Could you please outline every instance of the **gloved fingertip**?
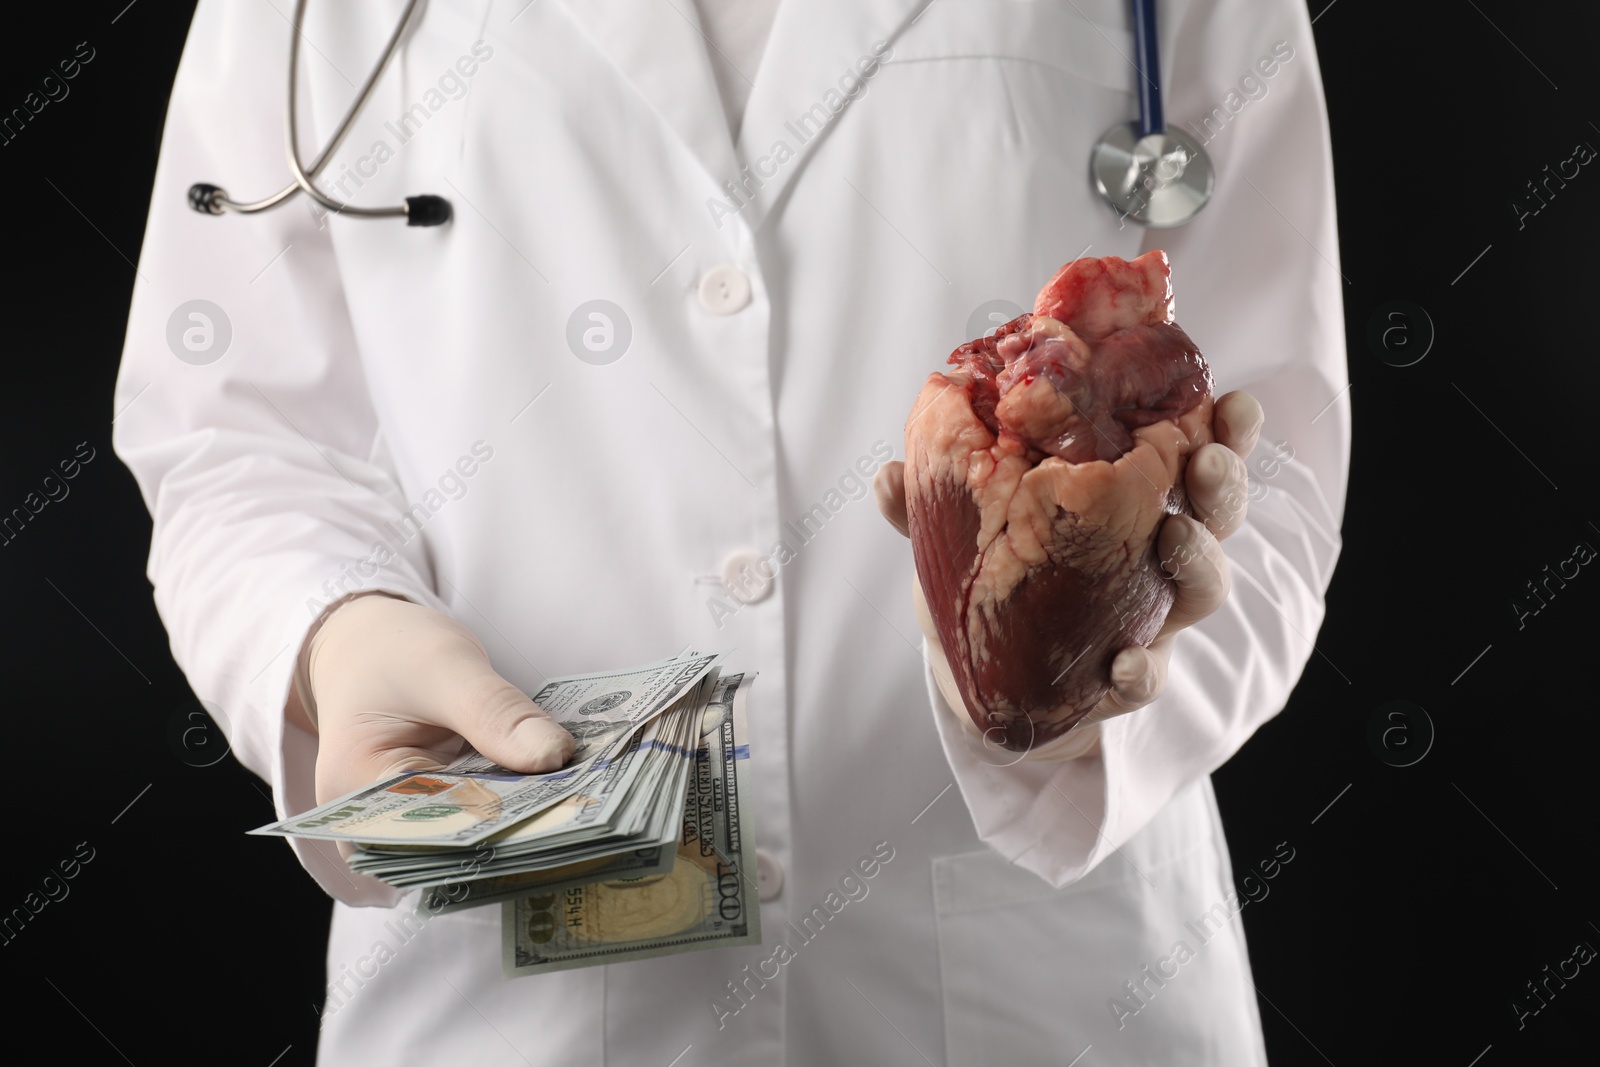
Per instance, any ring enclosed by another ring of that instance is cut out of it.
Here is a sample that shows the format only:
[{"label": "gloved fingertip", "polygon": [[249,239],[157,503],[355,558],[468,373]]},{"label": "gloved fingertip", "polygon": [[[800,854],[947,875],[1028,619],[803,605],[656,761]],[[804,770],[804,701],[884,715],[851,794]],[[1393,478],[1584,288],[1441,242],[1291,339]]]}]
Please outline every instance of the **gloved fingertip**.
[{"label": "gloved fingertip", "polygon": [[1230,450],[1221,445],[1206,445],[1200,451],[1197,457],[1197,465],[1201,476],[1209,485],[1217,489],[1223,488],[1234,468],[1230,460]]},{"label": "gloved fingertip", "polygon": [[1253,448],[1264,422],[1264,410],[1253,395],[1242,391],[1234,391],[1219,399],[1216,405],[1214,418],[1217,425],[1217,438],[1243,458],[1248,455]]},{"label": "gloved fingertip", "polygon": [[559,734],[548,740],[538,754],[539,761],[545,770],[555,770],[567,763],[576,751],[576,740],[563,729]]},{"label": "gloved fingertip", "polygon": [[1260,432],[1264,424],[1264,410],[1258,400],[1251,394],[1245,394],[1248,399],[1248,413],[1244,430],[1241,434],[1241,438],[1253,442]]},{"label": "gloved fingertip", "polygon": [[1173,514],[1166,517],[1158,533],[1158,544],[1163,574],[1169,578],[1174,578],[1194,557],[1200,546],[1201,532],[1205,530],[1204,524],[1194,517],[1183,514]]},{"label": "gloved fingertip", "polygon": [[1150,668],[1150,657],[1148,651],[1139,646],[1131,646],[1124,649],[1115,657],[1111,669],[1111,680],[1119,692],[1125,695],[1131,690],[1141,685]]},{"label": "gloved fingertip", "polygon": [[569,732],[551,719],[539,717],[527,719],[518,725],[513,736],[513,744],[523,754],[521,761],[524,765],[520,770],[524,773],[547,773],[558,769],[568,761],[576,750],[576,741]]},{"label": "gloved fingertip", "polygon": [[1160,687],[1160,673],[1155,655],[1147,649],[1140,647],[1132,647],[1121,652],[1113,665],[1112,676],[1116,694],[1121,701],[1133,708],[1142,707],[1156,698]]}]

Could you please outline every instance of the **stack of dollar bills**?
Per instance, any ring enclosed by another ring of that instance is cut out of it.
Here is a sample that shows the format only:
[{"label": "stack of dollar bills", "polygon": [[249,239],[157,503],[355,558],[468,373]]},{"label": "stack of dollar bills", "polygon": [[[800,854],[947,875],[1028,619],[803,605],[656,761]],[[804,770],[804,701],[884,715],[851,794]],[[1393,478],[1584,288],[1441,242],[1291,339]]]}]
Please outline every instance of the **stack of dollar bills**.
[{"label": "stack of dollar bills", "polygon": [[419,890],[433,913],[497,903],[502,905],[502,957],[507,977],[711,948],[760,943],[759,908],[754,890],[754,839],[747,797],[746,703],[754,675],[721,673],[722,654],[687,653],[641,667],[552,679],[531,698],[578,739],[575,755],[558,771],[531,775],[513,773],[472,751],[444,770],[402,773],[252,833],[337,840],[353,846],[349,866],[398,887]]}]

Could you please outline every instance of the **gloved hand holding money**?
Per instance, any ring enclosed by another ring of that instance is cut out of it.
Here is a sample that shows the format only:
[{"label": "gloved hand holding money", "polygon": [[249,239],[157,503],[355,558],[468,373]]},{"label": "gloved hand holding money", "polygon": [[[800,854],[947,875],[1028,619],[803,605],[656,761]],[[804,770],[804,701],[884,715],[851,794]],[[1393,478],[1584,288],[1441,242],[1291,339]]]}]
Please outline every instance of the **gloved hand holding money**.
[{"label": "gloved hand holding money", "polygon": [[760,941],[759,914],[753,891],[754,843],[747,804],[745,710],[753,675],[720,675],[720,655],[689,652],[642,667],[555,679],[531,696],[534,704],[577,739],[576,750],[564,766],[536,774],[516,774],[472,750],[444,769],[405,770],[253,833],[332,839],[351,848],[350,866],[398,887],[422,888],[433,911],[503,903],[503,965],[510,976]]}]

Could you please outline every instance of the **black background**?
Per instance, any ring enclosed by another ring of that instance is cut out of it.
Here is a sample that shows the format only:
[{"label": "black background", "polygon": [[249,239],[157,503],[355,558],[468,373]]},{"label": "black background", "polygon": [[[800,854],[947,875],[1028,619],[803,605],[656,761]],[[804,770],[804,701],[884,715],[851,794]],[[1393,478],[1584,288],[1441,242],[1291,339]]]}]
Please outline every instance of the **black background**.
[{"label": "black background", "polygon": [[[1592,622],[1600,575],[1591,563],[1521,621],[1511,604],[1585,542],[1600,549],[1593,438],[1597,384],[1589,250],[1600,231],[1600,164],[1589,163],[1520,222],[1511,204],[1584,143],[1598,147],[1593,30],[1544,5],[1495,0],[1406,4],[1310,0],[1333,128],[1350,362],[1355,437],[1344,549],[1315,653],[1290,705],[1215,776],[1239,879],[1286,841],[1295,853],[1244,912],[1269,1054],[1275,1064],[1592,1062],[1600,967],[1590,964],[1520,1026],[1511,1002],[1583,942],[1600,947],[1594,861]],[[203,767],[225,744],[215,732],[177,737],[199,707],[171,659],[143,572],[150,524],[132,479],[110,450],[111,395],[168,93],[193,4],[112,2],[8,7],[0,111],[9,111],[84,40],[96,56],[0,155],[7,271],[0,293],[7,367],[0,511],[8,512],[86,440],[95,459],[0,552],[6,737],[8,834],[0,911],[9,912],[84,841],[95,851],[69,889],[1,948],[8,1017],[76,1062],[311,1062],[329,904],[281,843],[240,833],[273,815],[266,788],[229,757]],[[1395,700],[1425,709],[1427,718],[1387,718]],[[1368,342],[1373,319],[1390,328],[1387,349]],[[1377,716],[1388,746],[1370,740]]]}]

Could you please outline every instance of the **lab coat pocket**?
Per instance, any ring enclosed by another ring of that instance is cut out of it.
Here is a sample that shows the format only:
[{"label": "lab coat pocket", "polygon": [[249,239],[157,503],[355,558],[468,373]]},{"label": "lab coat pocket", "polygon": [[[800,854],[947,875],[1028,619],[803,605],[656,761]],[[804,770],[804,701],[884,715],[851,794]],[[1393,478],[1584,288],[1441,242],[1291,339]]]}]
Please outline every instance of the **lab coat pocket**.
[{"label": "lab coat pocket", "polygon": [[1203,1064],[1236,1067],[1265,1062],[1239,911],[1206,781],[1175,799],[1152,824],[1082,879],[1059,890],[990,850],[936,858],[933,862],[947,1061],[951,1065],[1068,1063],[1092,1046],[1089,1062],[1178,1067]]},{"label": "lab coat pocket", "polygon": [[1124,27],[1126,15],[1120,3],[1091,0],[1022,3],[1009,0],[942,0],[929,6],[912,27],[898,38],[884,66],[946,60],[997,58],[1031,62],[1060,70],[1081,79],[1116,91],[1131,88],[1132,73],[1124,56],[1132,55],[1132,36]]},{"label": "lab coat pocket", "polygon": [[[872,205],[893,205],[896,222],[921,216],[939,223],[905,231],[919,252],[946,274],[951,264],[983,262],[983,287],[955,301],[966,308],[1002,295],[1031,292],[1063,258],[1091,243],[1099,254],[1136,254],[1135,229],[1122,230],[1088,179],[1089,149],[1106,128],[1135,114],[1136,74],[1122,57],[1131,54],[1131,39],[1114,12],[1095,0],[1019,3],[1002,0],[936,0],[893,44],[872,84],[873,98],[853,117],[849,136],[870,149],[872,160],[895,160],[895,168],[864,163],[850,167],[849,179]],[[1016,224],[1016,204],[1030,205],[1026,231],[1006,229]],[[974,248],[1008,247],[1005,257],[973,257]],[[1019,265],[1010,277],[993,263],[1000,260]]]}]

